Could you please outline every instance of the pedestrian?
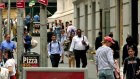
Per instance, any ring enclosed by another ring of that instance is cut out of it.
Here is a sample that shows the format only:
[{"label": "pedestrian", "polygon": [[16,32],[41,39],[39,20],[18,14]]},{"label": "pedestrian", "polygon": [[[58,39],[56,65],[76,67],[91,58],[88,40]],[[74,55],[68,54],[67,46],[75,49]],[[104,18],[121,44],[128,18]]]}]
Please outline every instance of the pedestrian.
[{"label": "pedestrian", "polygon": [[57,36],[57,40],[60,41],[61,33],[61,26],[57,23],[55,23],[55,27],[54,25],[55,29],[54,32]]},{"label": "pedestrian", "polygon": [[[67,55],[68,59],[69,67],[75,67],[75,59],[74,52],[69,52],[68,50],[66,57]],[[73,31],[70,35],[69,40],[69,44],[71,44],[72,40],[75,35],[75,33]]]},{"label": "pedestrian", "polygon": [[29,33],[30,29],[31,17],[31,14],[29,12],[25,19],[25,25],[27,26],[27,30]]},{"label": "pedestrian", "polygon": [[111,45],[111,47],[113,50],[113,56],[115,60],[118,60],[119,58],[119,54],[120,56],[119,52],[120,48],[119,47],[118,41],[113,39],[113,33],[111,31],[109,35],[111,37],[114,42],[115,43]]},{"label": "pedestrian", "polygon": [[51,37],[52,39],[52,43],[51,41],[48,45],[48,54],[50,58],[52,65],[52,67],[58,67],[60,59],[60,58],[62,55],[63,50],[62,52],[62,46],[58,40],[57,42],[57,36],[55,34],[51,36],[53,37]]},{"label": "pedestrian", "polygon": [[8,74],[9,76],[9,70],[6,68],[2,68],[1,66],[0,71],[0,79],[9,79],[8,76],[9,78]]},{"label": "pedestrian", "polygon": [[80,68],[80,59],[82,63],[82,68],[85,68],[87,66],[87,62],[86,51],[86,46],[90,44],[89,43],[88,40],[86,36],[82,35],[82,33],[81,29],[77,29],[77,35],[73,37],[71,45],[69,50],[72,52],[74,52],[75,55],[76,65],[77,68]]},{"label": "pedestrian", "polygon": [[65,43],[67,39],[67,35],[65,34],[65,30],[62,29],[61,32],[60,42],[62,46],[62,49],[63,53],[62,51],[61,62],[59,63],[64,63],[64,54],[65,50],[64,49],[66,48]]},{"label": "pedestrian", "polygon": [[101,45],[102,47],[102,42],[101,44],[102,40],[102,33],[101,30],[98,34],[98,37],[96,37],[95,44],[95,50],[97,50]]},{"label": "pedestrian", "polygon": [[140,59],[133,54],[135,54],[135,50],[134,46],[130,46],[132,47],[128,47],[128,55],[129,55],[126,59],[125,57],[124,64],[124,70],[123,68],[124,79],[125,79],[125,75],[126,77],[126,79],[136,79],[140,79],[140,77],[138,78],[138,77],[140,74],[138,71],[139,71],[140,63]]},{"label": "pedestrian", "polygon": [[132,46],[133,46],[135,51],[134,55],[137,56],[138,52],[138,50],[137,46],[134,44],[133,37],[129,35],[128,36],[126,39],[127,45],[126,43],[123,47],[123,53],[122,57],[123,61],[122,59],[122,65],[123,63],[125,58],[129,56],[128,53],[128,48]]},{"label": "pedestrian", "polygon": [[25,52],[27,53],[28,50],[30,53],[31,49],[31,42],[32,38],[29,34],[28,36],[28,31],[25,31],[24,34],[24,44]]},{"label": "pedestrian", "polygon": [[97,72],[99,75],[99,79],[115,79],[114,76],[113,70],[116,70],[114,63],[113,55],[113,51],[110,47],[113,43],[114,45],[114,42],[111,37],[107,36],[105,36],[103,41],[102,44],[103,42],[102,46],[97,49],[96,54],[96,58],[95,56],[96,60],[96,64]]},{"label": "pedestrian", "polygon": [[6,49],[4,54],[5,58],[7,58],[8,59],[4,65],[4,67],[8,69],[9,71],[9,73],[10,79],[16,79],[16,75],[15,77],[16,71],[16,65],[17,65],[15,60],[13,58],[13,54],[12,56],[11,50],[7,49]]},{"label": "pedestrian", "polygon": [[[2,54],[3,56],[5,50],[8,49],[12,51],[11,53],[14,54],[12,53],[16,52],[16,46],[14,42],[10,40],[12,39],[9,39],[12,37],[8,34],[5,35],[5,40],[1,43],[0,48],[1,57],[2,59]],[[6,60],[8,59],[4,58],[4,62],[6,62]],[[13,57],[14,57],[14,56],[13,55]]]},{"label": "pedestrian", "polygon": [[67,27],[67,36],[69,37],[72,32],[74,32],[76,36],[76,27],[72,25],[72,21],[69,23],[70,22],[66,23],[70,25]]},{"label": "pedestrian", "polygon": [[40,18],[37,12],[33,19],[35,23],[36,22],[39,22],[40,20]]},{"label": "pedestrian", "polygon": [[50,28],[50,32],[47,33],[47,42],[49,43],[53,40],[51,38],[54,33],[52,28]]}]

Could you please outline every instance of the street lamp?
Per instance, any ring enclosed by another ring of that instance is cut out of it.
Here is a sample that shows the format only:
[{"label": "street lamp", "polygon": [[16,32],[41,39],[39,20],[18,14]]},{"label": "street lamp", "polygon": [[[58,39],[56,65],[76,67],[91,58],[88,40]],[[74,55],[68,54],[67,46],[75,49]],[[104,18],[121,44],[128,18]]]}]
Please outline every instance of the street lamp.
[{"label": "street lamp", "polygon": [[10,34],[11,32],[11,31],[10,28],[11,30],[10,25],[11,27],[10,22],[10,9],[11,7],[10,2],[11,4],[10,0],[8,0],[8,20],[7,29],[7,33]]}]

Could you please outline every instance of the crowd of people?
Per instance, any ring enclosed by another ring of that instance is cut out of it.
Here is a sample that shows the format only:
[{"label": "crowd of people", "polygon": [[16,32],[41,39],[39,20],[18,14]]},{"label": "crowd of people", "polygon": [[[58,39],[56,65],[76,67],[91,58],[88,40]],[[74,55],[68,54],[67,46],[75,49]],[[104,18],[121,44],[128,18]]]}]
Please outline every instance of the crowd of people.
[{"label": "crowd of people", "polygon": [[[103,36],[101,31],[97,34],[100,36],[96,37],[95,44],[95,48],[96,52],[95,55],[96,67],[99,79],[140,79],[140,60],[138,56],[138,50],[137,46],[133,40],[133,37],[129,35],[126,39],[126,43],[123,47],[122,54],[122,62],[120,62],[120,46],[117,40],[113,39],[113,34],[111,31],[107,36]],[[72,21],[66,23],[66,29],[64,29],[64,25],[60,19],[58,24],[56,19],[51,27],[49,32],[47,32],[47,40],[48,44],[47,48],[48,52],[48,55],[51,61],[52,67],[58,67],[60,62],[61,64],[65,63],[64,58],[65,55],[68,59],[69,67],[73,67],[80,68],[80,67],[85,68],[87,67],[87,58],[86,53],[88,49],[89,44],[90,44],[87,37],[82,34],[82,30],[77,28],[76,27],[72,25]],[[0,66],[2,66],[5,68],[0,68],[0,73],[4,75],[7,75],[2,73],[5,73],[10,74],[10,79],[16,79],[15,75],[16,73],[16,62],[15,62],[13,53],[16,52],[16,46],[14,42],[9,39],[11,38],[9,34],[5,34],[5,40],[1,43],[0,48]],[[28,27],[24,29],[24,37],[23,41],[25,50],[25,52],[31,51],[31,42],[32,38],[29,34],[30,28],[30,24],[29,24],[31,20],[30,14],[26,15],[25,25]],[[13,29],[13,31],[17,29],[13,27],[15,26],[16,28],[16,18],[13,22],[11,21]],[[33,17],[35,22],[39,22],[39,17],[37,14]],[[120,74],[120,63],[123,67],[123,78]],[[16,36],[16,32],[17,31],[13,32],[13,35]],[[5,79],[8,75],[3,78],[0,79]],[[6,21],[3,23],[6,24]],[[80,66],[81,64],[82,62],[82,66]],[[3,60],[4,62],[1,61]]]},{"label": "crowd of people", "polygon": [[[112,32],[107,36],[104,37],[102,41],[102,32],[99,32],[99,36],[97,37],[95,43],[96,41],[95,45],[96,51],[96,56],[95,61],[96,59],[96,66],[97,72],[99,76],[99,79],[140,79],[140,68],[139,70],[140,64],[140,60],[138,56],[137,57],[138,53],[138,49],[136,44],[134,43],[133,38],[132,36],[128,35],[128,37],[126,39],[126,43],[123,47],[122,54],[122,61],[120,65],[120,54],[121,53],[120,50],[119,45],[117,41],[113,39],[113,34]],[[120,75],[120,66],[121,64],[123,67],[123,76]]]}]

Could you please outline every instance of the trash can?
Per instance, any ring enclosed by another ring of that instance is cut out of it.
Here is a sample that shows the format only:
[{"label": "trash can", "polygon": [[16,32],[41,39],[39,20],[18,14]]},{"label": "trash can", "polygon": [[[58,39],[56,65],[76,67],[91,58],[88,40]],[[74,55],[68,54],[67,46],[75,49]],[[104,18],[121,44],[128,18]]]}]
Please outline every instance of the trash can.
[{"label": "trash can", "polygon": [[24,53],[23,52],[21,61],[22,63],[22,67],[39,67],[40,66],[39,62],[40,56],[38,53],[34,52],[27,52],[29,53]]}]

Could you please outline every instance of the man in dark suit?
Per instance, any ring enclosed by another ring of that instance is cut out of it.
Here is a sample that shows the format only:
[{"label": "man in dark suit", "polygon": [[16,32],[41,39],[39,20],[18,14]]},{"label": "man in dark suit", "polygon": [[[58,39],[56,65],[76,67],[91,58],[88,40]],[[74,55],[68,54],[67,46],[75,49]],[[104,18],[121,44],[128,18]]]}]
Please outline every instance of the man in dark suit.
[{"label": "man in dark suit", "polygon": [[102,42],[101,44],[102,40],[102,32],[101,31],[97,34],[100,36],[96,37],[95,43],[95,47],[96,51],[101,45],[102,47]]},{"label": "man in dark suit", "polygon": [[54,33],[52,28],[50,28],[50,32],[47,33],[47,42],[49,43],[53,40],[51,38]]}]

